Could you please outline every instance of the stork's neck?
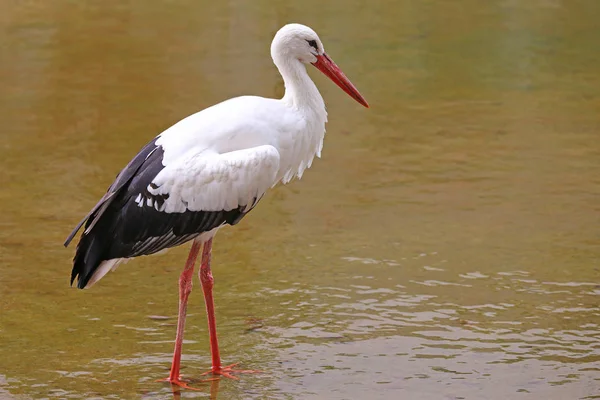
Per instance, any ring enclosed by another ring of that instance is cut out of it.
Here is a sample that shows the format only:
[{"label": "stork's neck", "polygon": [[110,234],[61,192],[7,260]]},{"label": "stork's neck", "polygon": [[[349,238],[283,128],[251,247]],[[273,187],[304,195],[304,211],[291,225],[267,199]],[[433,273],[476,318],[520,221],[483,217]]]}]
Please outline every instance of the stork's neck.
[{"label": "stork's neck", "polygon": [[285,94],[282,100],[286,104],[303,111],[312,111],[316,113],[320,113],[325,112],[325,105],[323,99],[314,83],[308,74],[305,65],[295,58],[278,58],[274,61],[284,81],[285,89]]},{"label": "stork's neck", "polygon": [[296,176],[301,177],[305,169],[310,166],[315,155],[320,157],[325,131],[325,124],[327,120],[327,114],[324,102],[317,88],[307,73],[305,65],[296,59],[280,57],[274,55],[273,59],[284,80],[285,88],[285,94],[281,102],[301,114],[301,119],[306,123],[299,131],[284,130],[276,146],[282,155],[282,159],[277,180],[282,179],[283,183],[287,183]]}]

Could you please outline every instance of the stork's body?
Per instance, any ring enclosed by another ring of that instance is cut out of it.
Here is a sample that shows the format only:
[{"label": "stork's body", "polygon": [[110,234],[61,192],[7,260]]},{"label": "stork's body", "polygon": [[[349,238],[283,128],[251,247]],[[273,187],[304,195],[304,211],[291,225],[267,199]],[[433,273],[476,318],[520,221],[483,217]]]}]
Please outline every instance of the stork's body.
[{"label": "stork's body", "polygon": [[162,133],[144,147],[120,173],[107,192],[67,239],[66,246],[85,222],[85,230],[77,247],[71,279],[77,278],[78,288],[90,287],[125,259],[150,254],[193,240],[192,248],[180,280],[180,304],[176,344],[169,382],[184,386],[179,377],[179,364],[187,303],[195,261],[204,243],[200,275],[206,302],[213,360],[212,373],[229,376],[232,369],[221,366],[216,335],[210,264],[212,240],[218,229],[225,224],[235,225],[255,206],[269,188],[280,182],[286,183],[295,177],[299,177],[321,151],[327,116],[323,100],[306,71],[304,63],[312,63],[360,103],[367,106],[366,102],[324,51],[318,36],[309,28],[295,23],[284,27],[277,33],[271,47],[271,54],[284,80],[286,92],[281,100],[249,96],[233,98],[185,118]]}]

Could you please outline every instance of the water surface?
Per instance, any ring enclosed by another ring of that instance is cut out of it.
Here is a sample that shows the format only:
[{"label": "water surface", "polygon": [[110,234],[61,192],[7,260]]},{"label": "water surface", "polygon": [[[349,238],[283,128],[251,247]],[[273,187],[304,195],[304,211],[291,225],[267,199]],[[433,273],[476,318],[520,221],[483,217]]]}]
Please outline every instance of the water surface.
[{"label": "water surface", "polygon": [[[330,118],[323,155],[301,181],[271,191],[248,217],[233,229],[222,229],[215,242],[213,263],[220,341],[224,361],[268,372],[199,386],[203,390],[181,392],[181,397],[284,399],[600,399],[600,52],[600,3],[580,0],[479,1],[311,2],[289,4],[282,2],[127,2],[7,1],[1,5],[0,90],[0,186],[0,398],[172,398],[171,387],[153,381],[168,375],[175,328],[178,279],[188,246],[129,262],[88,292],[68,288],[72,250],[60,246],[71,229],[103,193],[121,167],[154,135],[191,113],[237,94],[282,95],[282,84],[269,57],[269,45],[275,31],[286,22],[302,22],[317,29],[329,53],[368,99],[372,108],[365,111],[315,70],[310,71],[326,100]],[[191,296],[182,371],[193,378],[210,366],[210,356],[202,296],[197,284]]]}]

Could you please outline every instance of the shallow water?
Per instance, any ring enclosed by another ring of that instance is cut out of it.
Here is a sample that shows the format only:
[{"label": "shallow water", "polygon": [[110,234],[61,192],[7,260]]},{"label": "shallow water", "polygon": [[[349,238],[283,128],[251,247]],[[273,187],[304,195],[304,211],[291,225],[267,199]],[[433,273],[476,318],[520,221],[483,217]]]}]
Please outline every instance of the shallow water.
[{"label": "shallow water", "polygon": [[[282,85],[268,55],[271,37],[282,24],[296,20],[316,28],[329,52],[370,102],[372,109],[363,109],[315,71],[310,71],[326,100],[330,118],[323,156],[301,180],[274,190],[235,228],[221,230],[215,241],[213,262],[220,344],[224,361],[268,372],[231,381],[199,383],[200,392],[184,391],[174,397],[289,399],[585,399],[600,398],[600,74],[600,2],[555,0],[464,2],[434,0],[367,3],[306,1],[294,4],[263,2],[99,2],[24,1],[3,3],[0,21],[4,46],[0,47],[0,115],[2,120],[0,174],[0,398],[172,398],[171,387],[153,381],[168,375],[177,309],[177,281],[188,246],[125,264],[88,292],[68,288],[72,250],[61,247],[65,236],[102,194],[118,171],[146,141],[179,119],[225,98],[241,94],[281,96]],[[194,378],[211,364],[203,302],[198,285],[191,295],[182,372]]]}]

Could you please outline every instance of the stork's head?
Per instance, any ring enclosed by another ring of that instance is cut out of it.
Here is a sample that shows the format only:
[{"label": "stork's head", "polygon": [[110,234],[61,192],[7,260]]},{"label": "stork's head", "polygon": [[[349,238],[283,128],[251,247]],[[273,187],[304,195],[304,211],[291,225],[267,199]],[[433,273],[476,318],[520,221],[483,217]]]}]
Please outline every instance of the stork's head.
[{"label": "stork's head", "polygon": [[324,49],[321,41],[316,33],[309,27],[299,24],[288,24],[281,28],[276,34],[271,46],[271,51],[273,56],[279,55],[297,59],[304,63],[315,63],[318,57],[324,53]]},{"label": "stork's head", "polygon": [[325,52],[323,44],[315,31],[308,27],[300,24],[289,24],[282,27],[276,34],[271,45],[271,53],[272,57],[275,61],[283,59],[292,60],[297,60],[305,64],[310,63],[322,72],[342,89],[359,103],[368,108],[369,106],[367,102],[340,69]]}]

